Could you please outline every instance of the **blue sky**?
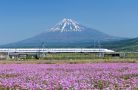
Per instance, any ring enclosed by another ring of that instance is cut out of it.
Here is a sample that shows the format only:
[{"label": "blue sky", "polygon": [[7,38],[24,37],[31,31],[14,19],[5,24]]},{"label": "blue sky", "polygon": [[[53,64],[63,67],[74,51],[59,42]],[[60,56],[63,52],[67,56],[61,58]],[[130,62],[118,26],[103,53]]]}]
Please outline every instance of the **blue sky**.
[{"label": "blue sky", "polygon": [[0,39],[0,44],[3,44],[22,40],[33,36],[45,31],[49,28],[50,28],[58,22],[62,20],[64,18],[69,18],[74,19],[83,25],[99,30],[108,34],[116,36],[129,37],[138,37],[138,0],[0,0],[0,34],[1,32]]}]

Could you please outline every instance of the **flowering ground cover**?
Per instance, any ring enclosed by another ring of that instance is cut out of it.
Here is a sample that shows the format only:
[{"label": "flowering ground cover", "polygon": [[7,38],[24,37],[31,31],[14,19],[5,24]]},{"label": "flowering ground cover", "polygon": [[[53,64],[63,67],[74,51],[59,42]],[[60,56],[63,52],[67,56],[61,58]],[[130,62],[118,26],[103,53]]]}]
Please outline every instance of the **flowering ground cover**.
[{"label": "flowering ground cover", "polygon": [[26,90],[138,90],[138,63],[94,63],[90,64],[0,64],[0,90]]}]

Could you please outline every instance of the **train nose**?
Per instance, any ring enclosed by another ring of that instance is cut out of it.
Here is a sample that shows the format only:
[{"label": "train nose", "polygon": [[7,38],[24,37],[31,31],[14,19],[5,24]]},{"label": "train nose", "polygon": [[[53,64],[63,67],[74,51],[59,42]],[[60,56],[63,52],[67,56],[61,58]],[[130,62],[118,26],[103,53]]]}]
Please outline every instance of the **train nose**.
[{"label": "train nose", "polygon": [[107,51],[110,52],[114,52],[116,51],[110,50]]}]

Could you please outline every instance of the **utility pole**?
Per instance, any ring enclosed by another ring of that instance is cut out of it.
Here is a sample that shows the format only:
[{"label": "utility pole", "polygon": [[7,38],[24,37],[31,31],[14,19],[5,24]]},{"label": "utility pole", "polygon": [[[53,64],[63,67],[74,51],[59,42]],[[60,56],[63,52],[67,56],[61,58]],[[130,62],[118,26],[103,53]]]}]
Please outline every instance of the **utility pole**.
[{"label": "utility pole", "polygon": [[95,49],[95,40],[93,40],[93,46]]},{"label": "utility pole", "polygon": [[8,51],[7,59],[8,61],[10,57],[9,56],[9,48]]},{"label": "utility pole", "polygon": [[[101,49],[101,45],[100,40],[98,40],[98,44],[99,52]],[[101,51],[99,54],[99,57],[102,57],[103,55],[103,53]]]},{"label": "utility pole", "polygon": [[41,48],[45,48],[45,43],[43,41],[41,44]]},{"label": "utility pole", "polygon": [[41,45],[42,50],[43,48],[42,53],[42,57],[45,57],[45,51],[44,53],[45,46],[45,42],[42,42]]},{"label": "utility pole", "polygon": [[98,44],[99,50],[101,48],[101,44],[99,39]]}]

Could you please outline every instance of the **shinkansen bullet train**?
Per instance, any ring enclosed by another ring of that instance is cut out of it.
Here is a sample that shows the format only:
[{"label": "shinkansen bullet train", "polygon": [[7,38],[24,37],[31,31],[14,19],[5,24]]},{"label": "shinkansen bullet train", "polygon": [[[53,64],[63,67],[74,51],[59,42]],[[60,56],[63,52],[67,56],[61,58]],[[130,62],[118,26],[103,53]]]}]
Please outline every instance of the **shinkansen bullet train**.
[{"label": "shinkansen bullet train", "polygon": [[80,52],[84,53],[82,52],[87,53],[101,53],[99,52],[103,53],[101,52],[105,53],[103,52],[107,53],[111,53],[115,51],[112,50],[99,48],[0,48],[0,52],[18,52],[16,53],[20,52],[18,53],[24,52],[29,53],[30,52],[31,53],[40,52],[55,53],[74,53],[72,52],[77,53],[77,52],[80,53],[78,52],[82,53]]}]

